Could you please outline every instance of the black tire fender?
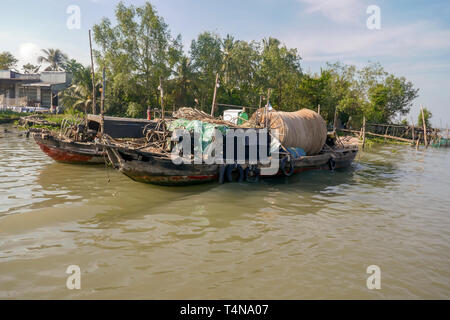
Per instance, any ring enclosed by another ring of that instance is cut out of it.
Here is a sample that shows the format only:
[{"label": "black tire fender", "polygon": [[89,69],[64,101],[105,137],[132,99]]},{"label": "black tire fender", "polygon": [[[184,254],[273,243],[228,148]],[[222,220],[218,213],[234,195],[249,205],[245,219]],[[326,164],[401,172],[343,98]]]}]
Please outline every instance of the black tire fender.
[{"label": "black tire fender", "polygon": [[[251,183],[255,183],[259,181],[260,171],[260,169],[256,166],[248,166],[245,170],[245,179],[246,181]],[[249,174],[251,173],[255,174],[252,176]]]},{"label": "black tire fender", "polygon": [[243,182],[244,178],[244,171],[241,165],[237,164],[233,164],[235,165],[228,165],[226,170],[227,178],[229,182],[233,182],[233,178],[232,175],[233,171],[237,170],[239,173],[239,177],[237,181],[238,182]]},{"label": "black tire fender", "polygon": [[225,177],[225,173],[227,169],[227,166],[223,165],[221,165],[219,171],[219,183],[222,184],[224,183]]},{"label": "black tire fender", "polygon": [[[293,175],[295,171],[295,164],[293,160],[289,157],[284,157],[281,161],[281,170],[283,174],[287,177],[289,177]],[[289,171],[286,171],[286,162],[289,161]]]},{"label": "black tire fender", "polygon": [[334,158],[330,158],[328,162],[328,164],[330,171],[334,171],[336,167],[336,162]]}]

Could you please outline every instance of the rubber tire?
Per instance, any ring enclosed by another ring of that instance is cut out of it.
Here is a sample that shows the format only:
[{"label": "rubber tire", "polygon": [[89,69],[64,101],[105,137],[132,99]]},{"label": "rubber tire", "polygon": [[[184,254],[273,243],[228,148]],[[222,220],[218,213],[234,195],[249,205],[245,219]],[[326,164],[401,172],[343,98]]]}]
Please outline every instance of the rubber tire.
[{"label": "rubber tire", "polygon": [[334,159],[332,158],[330,158],[328,162],[328,164],[330,171],[334,171],[336,167],[336,163]]},{"label": "rubber tire", "polygon": [[233,171],[236,169],[237,169],[239,173],[239,177],[237,181],[238,183],[243,182],[244,178],[244,171],[241,165],[237,164],[233,164],[235,165],[228,165],[227,168],[226,173],[227,171],[227,178],[229,182],[234,182],[232,175]]},{"label": "rubber tire", "polygon": [[[251,183],[255,183],[259,181],[260,171],[260,169],[256,166],[248,166],[245,170],[245,181]],[[248,176],[250,172],[254,172],[255,175],[252,177]]]},{"label": "rubber tire", "polygon": [[223,184],[225,179],[225,173],[227,169],[227,166],[222,165],[221,167],[220,165],[219,174],[219,184]]},{"label": "rubber tire", "polygon": [[288,159],[288,157],[284,157],[281,162],[281,170],[284,175],[284,176],[289,177],[293,175],[295,171],[295,166],[294,161],[290,160],[289,163],[289,165],[290,171],[286,172],[286,163]]}]

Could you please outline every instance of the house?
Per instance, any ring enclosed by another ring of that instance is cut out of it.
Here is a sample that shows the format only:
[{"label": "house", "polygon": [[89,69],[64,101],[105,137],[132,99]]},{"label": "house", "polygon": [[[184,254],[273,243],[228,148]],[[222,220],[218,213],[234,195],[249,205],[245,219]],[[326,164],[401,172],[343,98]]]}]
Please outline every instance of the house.
[{"label": "house", "polygon": [[71,85],[72,77],[71,73],[63,71],[44,71],[38,74],[24,74],[9,70],[0,70],[0,109],[10,109],[21,112],[37,108],[47,108],[52,109],[58,107],[58,93]]}]

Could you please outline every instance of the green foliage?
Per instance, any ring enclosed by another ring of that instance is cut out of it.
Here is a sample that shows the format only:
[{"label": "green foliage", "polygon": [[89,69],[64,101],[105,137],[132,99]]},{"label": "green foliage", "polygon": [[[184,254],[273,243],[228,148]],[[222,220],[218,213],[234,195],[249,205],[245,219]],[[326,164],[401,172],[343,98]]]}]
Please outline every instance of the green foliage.
[{"label": "green foliage", "polygon": [[18,61],[10,52],[5,51],[1,53],[0,54],[0,70],[13,69],[15,66]]},{"label": "green foliage", "polygon": [[[406,79],[389,74],[376,62],[359,69],[354,66],[337,63],[328,65],[317,74],[304,74],[300,65],[301,59],[297,49],[288,48],[275,38],[267,38],[259,42],[238,40],[229,34],[224,37],[212,32],[203,32],[192,41],[188,55],[184,54],[180,36],[172,37],[167,25],[149,2],[137,7],[132,5],[128,6],[121,2],[116,6],[115,23],[106,17],[94,27],[94,39],[99,49],[94,53],[100,69],[105,68],[107,81],[105,109],[108,114],[124,116],[143,117],[147,108],[161,108],[159,86],[161,82],[164,89],[164,104],[167,109],[194,106],[209,112],[211,107],[216,76],[219,76],[216,103],[256,107],[271,88],[271,103],[276,110],[293,111],[304,107],[316,110],[320,104],[322,116],[331,124],[337,108],[340,123],[359,128],[364,117],[370,122],[392,122],[396,116],[407,114],[418,92]],[[86,87],[83,94],[85,105],[89,103],[88,82],[82,81]],[[74,70],[73,66],[65,69]]]},{"label": "green foliage", "polygon": [[[61,104],[65,110],[73,110],[68,112],[81,111],[85,113],[92,112],[93,89],[92,82],[92,76],[90,68],[82,66],[82,65],[72,61],[70,67],[73,74],[72,85],[67,89],[61,92]],[[96,83],[95,94],[98,102],[100,98],[100,89],[101,85],[100,80],[100,75],[96,75]]]},{"label": "green foliage", "polygon": [[[428,128],[432,128],[430,121],[430,120],[432,117],[432,113],[427,108],[423,108],[423,112],[426,126]],[[418,120],[418,125],[419,127],[423,127],[423,122],[422,113],[419,113]]]},{"label": "green foliage", "polygon": [[129,104],[126,112],[127,116],[134,118],[142,118],[144,115],[145,111],[143,106],[135,102],[130,102]]},{"label": "green foliage", "polygon": [[132,6],[126,7],[122,2],[117,5],[115,14],[118,25],[113,26],[109,19],[104,18],[100,24],[94,26],[94,39],[100,48],[96,53],[97,61],[101,67],[105,67],[108,84],[106,93],[108,97],[105,108],[107,112],[118,114],[128,113],[128,106],[132,101],[134,106],[139,105],[143,108],[160,105],[158,87],[161,80],[168,79],[173,73],[174,68],[182,57],[181,37],[172,38],[167,26],[162,18],[158,16],[153,6],[148,2],[141,7]]},{"label": "green foliage", "polygon": [[322,116],[331,124],[334,120],[334,112],[337,107],[340,122],[351,127],[360,127],[364,116],[368,122],[381,123],[391,123],[397,115],[404,115],[408,113],[413,101],[417,97],[418,89],[414,89],[413,85],[404,78],[398,78],[386,72],[379,64],[373,63],[361,69],[351,66],[337,63],[335,64],[328,64],[326,69],[322,70],[319,75],[305,75],[302,79],[300,86],[301,100],[301,105],[315,110],[320,103]]},{"label": "green foliage", "polygon": [[47,71],[54,71],[63,70],[64,65],[68,59],[67,55],[63,53],[60,49],[53,49],[49,48],[51,49],[41,49],[44,54],[44,55],[38,57],[37,61],[41,64],[42,63],[47,63],[49,66],[44,70]]}]

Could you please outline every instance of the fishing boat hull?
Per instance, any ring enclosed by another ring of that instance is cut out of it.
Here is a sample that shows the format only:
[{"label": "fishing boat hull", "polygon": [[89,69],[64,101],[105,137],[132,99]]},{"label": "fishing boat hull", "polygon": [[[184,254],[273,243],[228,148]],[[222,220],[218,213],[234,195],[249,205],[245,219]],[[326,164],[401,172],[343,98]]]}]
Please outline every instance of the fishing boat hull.
[{"label": "fishing boat hull", "polygon": [[109,159],[115,168],[119,169],[121,172],[133,180],[140,182],[158,185],[172,186],[177,185],[189,185],[206,183],[216,181],[218,178],[219,165],[192,164],[182,164],[178,165],[174,164],[170,158],[162,157],[159,155],[113,147],[106,147],[106,151]]},{"label": "fishing boat hull", "polygon": [[[126,149],[109,145],[105,149],[107,154],[112,164],[124,174],[135,181],[152,184],[170,186],[199,184],[203,183],[224,181],[224,175],[227,172],[226,167],[215,164],[182,164],[178,165],[172,162],[170,158],[137,150]],[[358,151],[358,148],[344,148],[332,152],[320,154],[316,156],[306,156],[293,160],[293,168],[288,176],[310,170],[332,170],[342,168],[349,167],[353,161]],[[286,175],[281,168],[274,176],[281,176]],[[244,177],[241,178],[236,181],[243,181]],[[261,176],[261,178],[269,177],[273,176]]]},{"label": "fishing boat hull", "polygon": [[[58,162],[74,164],[104,164],[107,160],[106,152],[100,144],[96,143],[93,137],[84,141],[76,141],[72,139],[67,139],[56,134],[46,129],[30,129],[36,142],[44,153],[53,159]],[[96,115],[87,115],[87,130],[94,134],[98,134],[103,126],[103,133],[113,138],[122,139],[139,139],[144,137],[144,128],[154,128],[157,122],[144,119],[134,119],[111,117],[103,117]]]},{"label": "fishing boat hull", "polygon": [[39,146],[41,150],[54,160],[61,163],[80,164],[101,164],[105,163],[106,155],[102,147],[92,142],[83,142],[65,141],[47,133],[33,132],[33,137],[35,141]]}]

